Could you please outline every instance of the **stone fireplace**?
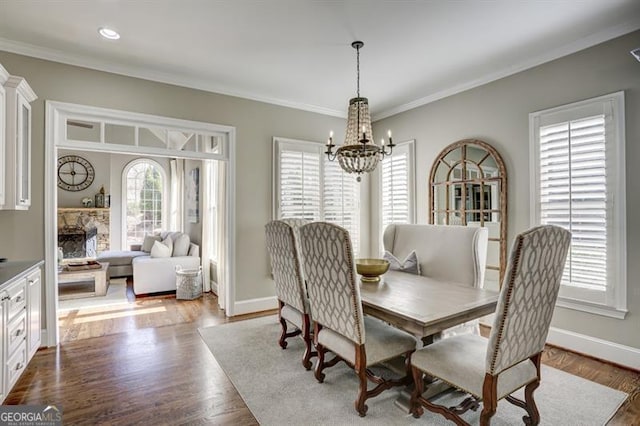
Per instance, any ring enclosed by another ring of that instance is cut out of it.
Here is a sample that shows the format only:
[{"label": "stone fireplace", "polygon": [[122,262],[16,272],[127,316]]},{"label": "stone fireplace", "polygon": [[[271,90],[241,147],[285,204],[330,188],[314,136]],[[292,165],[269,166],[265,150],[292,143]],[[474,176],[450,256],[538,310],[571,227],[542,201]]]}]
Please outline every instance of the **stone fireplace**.
[{"label": "stone fireplace", "polygon": [[102,251],[109,250],[110,244],[110,212],[108,208],[58,208],[58,245],[63,248],[64,258],[96,257]]}]

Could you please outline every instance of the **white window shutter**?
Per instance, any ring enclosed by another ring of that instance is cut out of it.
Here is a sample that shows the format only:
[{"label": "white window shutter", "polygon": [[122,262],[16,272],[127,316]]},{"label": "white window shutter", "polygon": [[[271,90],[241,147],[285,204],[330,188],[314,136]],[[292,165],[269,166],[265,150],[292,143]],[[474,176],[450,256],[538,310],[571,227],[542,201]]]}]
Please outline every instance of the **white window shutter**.
[{"label": "white window shutter", "polygon": [[359,250],[360,231],[359,184],[354,175],[350,175],[343,171],[337,161],[330,161],[324,158],[324,206],[323,211],[324,220],[341,226],[349,231],[354,251],[354,255],[358,256]]},{"label": "white window shutter", "polygon": [[280,192],[279,196],[280,204],[280,218],[298,218],[312,221],[320,219],[321,204],[320,195],[320,162],[317,153],[282,149],[280,153]]},{"label": "white window shutter", "polygon": [[562,226],[572,232],[572,242],[563,277],[563,285],[605,290],[607,283],[607,207],[605,125],[604,114],[592,117],[545,126],[540,129],[540,179],[541,223]]},{"label": "white window shutter", "polygon": [[381,169],[381,185],[382,191],[381,204],[382,226],[383,231],[390,223],[409,223],[411,220],[410,213],[411,205],[410,207],[409,156],[409,151],[402,151],[386,157],[382,160]]}]

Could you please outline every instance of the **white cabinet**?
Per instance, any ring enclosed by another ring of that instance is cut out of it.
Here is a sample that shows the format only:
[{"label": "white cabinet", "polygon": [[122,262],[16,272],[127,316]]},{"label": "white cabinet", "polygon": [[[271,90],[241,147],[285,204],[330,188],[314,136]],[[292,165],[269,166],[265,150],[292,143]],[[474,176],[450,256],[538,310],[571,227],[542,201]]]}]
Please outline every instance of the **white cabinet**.
[{"label": "white cabinet", "polygon": [[4,205],[5,199],[5,176],[6,172],[5,163],[5,138],[6,128],[5,124],[6,114],[6,92],[4,88],[4,85],[9,77],[9,73],[0,64],[0,206]]},{"label": "white cabinet", "polygon": [[10,76],[4,84],[6,100],[5,144],[4,175],[4,201],[2,209],[11,210],[27,210],[31,203],[31,104],[37,97],[24,78],[16,76]]},{"label": "white cabinet", "polygon": [[41,345],[41,326],[42,304],[42,290],[41,271],[38,267],[36,270],[30,273],[27,277],[27,346],[29,359],[32,357]]},{"label": "white cabinet", "polygon": [[26,278],[22,278],[11,282],[5,289],[3,293],[2,302],[5,310],[3,333],[3,342],[4,350],[3,354],[4,374],[4,384],[5,396],[13,386],[20,376],[26,367],[27,363],[26,320],[27,313],[26,306],[26,295],[27,291]]},{"label": "white cabinet", "polygon": [[0,373],[0,402],[4,400],[9,392],[26,368],[28,363],[39,347],[41,342],[41,325],[42,299],[41,271],[39,266],[33,266],[13,279],[4,284],[0,293],[0,327],[1,333],[0,344],[1,348]]}]

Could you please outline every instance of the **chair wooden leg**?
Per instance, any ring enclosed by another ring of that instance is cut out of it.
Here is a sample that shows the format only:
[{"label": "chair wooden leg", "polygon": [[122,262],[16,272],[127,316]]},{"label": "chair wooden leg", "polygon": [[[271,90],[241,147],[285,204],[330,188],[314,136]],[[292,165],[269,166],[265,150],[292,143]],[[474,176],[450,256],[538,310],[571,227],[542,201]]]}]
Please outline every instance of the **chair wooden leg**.
[{"label": "chair wooden leg", "polygon": [[495,414],[497,407],[497,381],[498,377],[486,373],[483,386],[483,409],[480,418],[480,426],[489,426],[491,422],[491,417]]},{"label": "chair wooden leg", "polygon": [[303,331],[302,329],[304,344],[305,342],[305,350],[303,356],[302,364],[306,370],[311,370],[312,364],[310,360],[312,356],[317,356],[317,352],[312,350],[312,346],[311,327],[309,315],[305,313],[303,321]]},{"label": "chair wooden leg", "polygon": [[279,307],[278,311],[279,321],[281,325],[281,335],[279,340],[279,344],[282,349],[286,349],[287,345],[286,338],[292,337],[300,335],[302,332],[301,330],[297,329],[291,332],[287,332],[287,328],[288,326],[286,321],[281,315],[281,311],[283,306],[285,302],[279,301]]},{"label": "chair wooden leg", "polygon": [[361,417],[365,417],[368,407],[365,403],[368,396],[367,388],[368,386],[368,382],[366,364],[366,353],[363,344],[356,347],[356,361],[354,367],[359,379],[359,389],[357,398],[355,402],[355,408]]},{"label": "chair wooden leg", "polygon": [[281,335],[279,340],[279,344],[282,349],[286,349],[287,345],[286,339],[287,337],[287,323],[285,319],[281,317],[281,311],[284,304],[282,301],[279,301],[278,315],[280,324],[281,324]]},{"label": "chair wooden leg", "polygon": [[525,388],[525,408],[528,414],[528,416],[523,417],[524,424],[533,426],[538,425],[540,421],[540,417],[534,398],[533,394],[540,384],[540,369],[541,353],[539,353],[530,358],[536,367],[537,371],[537,380],[528,384]]},{"label": "chair wooden leg", "polygon": [[321,325],[315,322],[314,329],[314,344],[316,348],[317,352],[317,359],[315,368],[314,373],[315,378],[321,383],[324,381],[325,376],[322,372],[325,366],[324,359],[326,350],[323,346],[319,344],[318,340],[318,336],[321,329]]},{"label": "chair wooden leg", "polygon": [[411,397],[410,404],[410,412],[414,418],[419,418],[424,414],[424,410],[419,400],[424,391],[424,386],[423,375],[422,371],[415,367],[412,367],[412,372],[414,384],[414,389]]}]

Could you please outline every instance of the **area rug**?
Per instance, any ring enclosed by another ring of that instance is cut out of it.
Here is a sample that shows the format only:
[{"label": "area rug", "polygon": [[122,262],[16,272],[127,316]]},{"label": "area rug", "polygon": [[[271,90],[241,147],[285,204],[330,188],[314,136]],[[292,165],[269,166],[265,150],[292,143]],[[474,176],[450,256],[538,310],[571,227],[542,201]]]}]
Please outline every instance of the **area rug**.
[{"label": "area rug", "polygon": [[[280,327],[275,316],[270,316],[198,329],[201,336],[213,355],[234,385],[257,420],[263,425],[336,425],[349,424],[410,425],[414,424],[443,425],[450,424],[444,418],[426,411],[421,419],[415,419],[394,404],[399,391],[389,390],[367,402],[369,409],[366,417],[360,418],[354,408],[353,404],[357,394],[358,384],[355,374],[342,363],[325,371],[326,375],[324,383],[318,383],[312,373],[301,366],[303,343],[301,339],[289,339],[288,349],[282,350],[277,343]],[[625,393],[603,386],[543,365],[542,372],[542,382],[535,394],[541,417],[541,425],[603,425],[612,417],[627,397]],[[492,419],[492,425],[520,425],[525,412],[503,400],[499,404],[496,415]],[[445,405],[456,405],[461,395],[455,392],[443,396],[438,402]],[[478,424],[480,411],[466,413],[464,418],[472,424]]]},{"label": "area rug", "polygon": [[124,304],[128,303],[126,292],[126,278],[115,278],[110,280],[110,283],[105,296],[97,296],[74,299],[70,299],[59,301],[59,312],[63,312],[88,308],[96,308]]}]

